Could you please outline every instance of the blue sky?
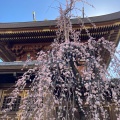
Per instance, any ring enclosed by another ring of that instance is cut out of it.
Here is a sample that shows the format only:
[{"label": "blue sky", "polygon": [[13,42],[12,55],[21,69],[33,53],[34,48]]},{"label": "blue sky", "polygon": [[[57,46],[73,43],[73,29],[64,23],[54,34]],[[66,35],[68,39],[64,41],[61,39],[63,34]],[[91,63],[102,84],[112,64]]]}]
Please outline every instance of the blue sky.
[{"label": "blue sky", "polygon": [[2,62],[1,58],[0,61],[1,62]]},{"label": "blue sky", "polygon": [[[119,64],[120,58],[120,52],[119,54],[120,48],[120,41],[119,43],[116,50],[115,55],[116,56],[118,60],[116,62],[115,59],[112,59],[110,63],[108,68],[108,72],[111,76],[111,78],[120,78],[120,74],[119,76],[120,72],[119,73],[120,69],[120,62]],[[109,75],[109,77],[110,77],[110,76]]]},{"label": "blue sky", "polygon": [[[57,18],[59,15],[58,9],[59,3],[59,1],[64,4],[65,2],[65,0],[0,0],[0,22],[21,22],[32,21],[32,12],[35,11],[36,13],[36,20],[41,21],[47,19],[49,20]],[[87,1],[95,7],[96,8],[93,8],[88,5],[84,5],[85,9],[85,12],[87,16],[95,16],[100,15],[107,14],[115,12],[120,11],[120,0],[85,0]],[[81,10],[81,8],[83,5],[83,3],[78,4],[77,5]],[[81,13],[78,13],[79,16],[81,16]]]}]

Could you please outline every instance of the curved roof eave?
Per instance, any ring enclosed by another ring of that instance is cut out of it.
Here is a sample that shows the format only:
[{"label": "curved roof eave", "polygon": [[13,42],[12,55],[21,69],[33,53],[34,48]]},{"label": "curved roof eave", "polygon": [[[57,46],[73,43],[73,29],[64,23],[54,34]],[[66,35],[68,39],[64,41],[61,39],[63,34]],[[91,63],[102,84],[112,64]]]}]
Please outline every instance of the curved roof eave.
[{"label": "curved roof eave", "polygon": [[[0,23],[0,29],[4,29],[19,28],[24,28],[39,27],[45,27],[52,26],[56,26],[57,22],[56,20],[48,20],[44,21],[38,21],[24,22],[20,22],[6,23]],[[89,17],[90,21],[89,22],[88,18],[82,18],[82,22],[83,20],[85,24],[90,23],[91,20],[93,23],[107,22],[107,21],[120,20],[120,11],[118,12],[117,12],[105,15],[92,17]],[[71,19],[72,23],[73,24],[77,24],[79,23],[77,18],[75,19]]]}]

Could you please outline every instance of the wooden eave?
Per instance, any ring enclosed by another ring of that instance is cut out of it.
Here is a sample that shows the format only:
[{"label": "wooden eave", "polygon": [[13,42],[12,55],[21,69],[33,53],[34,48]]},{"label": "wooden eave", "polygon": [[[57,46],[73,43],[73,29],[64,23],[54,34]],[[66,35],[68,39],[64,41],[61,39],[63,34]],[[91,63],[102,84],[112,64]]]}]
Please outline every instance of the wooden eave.
[{"label": "wooden eave", "polygon": [[[19,31],[9,32],[0,32],[0,41],[2,42],[6,42],[8,41],[14,43],[21,43],[32,42],[30,43],[34,42],[38,43],[39,42],[53,42],[54,38],[56,38],[56,30],[45,31],[37,30],[33,30],[31,31],[21,31],[17,32]],[[116,31],[114,30],[120,27],[120,24],[116,24],[114,25],[110,25],[102,26],[94,28],[93,27],[89,28],[88,29],[88,30],[92,37],[97,38],[95,39],[100,39],[98,38],[103,37],[108,34],[112,31]],[[86,29],[82,29],[81,35],[80,36],[82,41],[86,41],[88,38],[87,34],[85,30]],[[80,28],[76,28],[78,29],[75,29],[75,31],[80,31]]]},{"label": "wooden eave", "polygon": [[[30,22],[12,23],[0,23],[0,42],[8,42],[17,43],[36,42],[52,42],[56,36],[56,32],[57,28],[56,25],[57,21],[55,20],[50,20],[46,21],[38,21]],[[97,39],[100,37],[105,36],[113,30],[120,26],[120,12],[116,12],[111,14],[99,16],[91,17],[89,19],[87,18],[81,18],[81,19],[84,23],[90,34]],[[71,21],[73,25],[73,29],[77,31],[81,30],[80,29],[79,19],[71,19]],[[88,38],[86,34],[85,28],[84,30],[83,28],[81,35],[81,40],[86,41]],[[90,21],[95,24],[96,24],[97,27],[95,28],[93,28],[92,23],[91,25]]]}]

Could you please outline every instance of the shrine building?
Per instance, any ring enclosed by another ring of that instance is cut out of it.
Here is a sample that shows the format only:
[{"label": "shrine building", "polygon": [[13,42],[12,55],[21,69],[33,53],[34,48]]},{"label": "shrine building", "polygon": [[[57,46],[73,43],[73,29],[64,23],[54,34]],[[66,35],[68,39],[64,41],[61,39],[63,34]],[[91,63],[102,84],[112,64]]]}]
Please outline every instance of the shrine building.
[{"label": "shrine building", "polygon": [[[57,24],[56,20],[46,20],[44,21],[36,21],[26,22],[6,23],[0,23],[0,57],[3,61],[4,62],[0,62],[0,111],[6,107],[7,102],[8,104],[7,97],[8,95],[14,87],[13,86],[17,80],[27,69],[21,70],[24,64],[25,60],[26,60],[32,56],[34,61],[36,58],[37,53],[41,50],[45,51],[50,49],[50,45],[54,40],[56,37]],[[92,17],[88,18],[81,18],[89,32],[91,36],[95,38],[97,40],[103,36],[106,40],[115,42],[116,46],[117,46],[120,39],[120,11],[115,13],[105,15]],[[10,113],[11,116],[14,116],[16,112],[19,112],[19,106],[21,101],[21,97],[24,97],[26,94],[26,90],[29,89],[29,85],[20,95],[17,100]],[[72,24],[75,31],[80,31],[80,27],[81,23],[78,22],[78,19],[71,19]],[[82,42],[86,42],[89,38],[87,34],[85,29],[82,29],[81,33],[80,38]],[[108,58],[106,58],[110,56],[105,53],[104,57],[103,57],[107,65],[108,64],[109,64]],[[114,115],[112,110],[110,110],[111,118],[111,120],[114,120],[115,115]],[[33,66],[33,62],[29,63],[29,68]],[[96,28],[91,24],[91,22],[95,24]],[[16,120],[19,120],[19,117],[16,116]],[[0,112],[0,116],[1,116],[1,112]]]}]

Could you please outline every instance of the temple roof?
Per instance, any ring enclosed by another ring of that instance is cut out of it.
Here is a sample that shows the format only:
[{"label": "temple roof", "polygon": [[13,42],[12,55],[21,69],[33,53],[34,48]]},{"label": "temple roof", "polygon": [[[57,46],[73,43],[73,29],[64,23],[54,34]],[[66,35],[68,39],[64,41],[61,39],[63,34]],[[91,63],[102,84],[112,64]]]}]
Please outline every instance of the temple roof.
[{"label": "temple roof", "polygon": [[29,68],[33,68],[33,67],[36,62],[37,61],[32,61],[27,63],[27,67],[24,67],[25,63],[25,61],[16,61],[12,62],[0,62],[0,74],[7,73],[19,72],[22,73],[28,69]]},{"label": "temple roof", "polygon": [[[50,44],[53,42],[56,37],[56,33],[57,27],[56,28],[57,20],[48,20],[46,21],[38,21],[28,22],[4,23],[0,23],[0,57],[5,61],[13,61],[18,60],[22,61],[26,60],[26,57],[27,53],[31,53],[32,57],[36,57],[34,55],[41,50],[45,50],[49,49]],[[82,42],[86,42],[89,38],[89,37],[86,30],[87,29],[92,37],[93,37],[97,40],[102,37],[110,41],[114,41],[117,46],[119,39],[120,41],[120,11],[115,13],[105,15],[92,17],[86,18],[81,18],[81,20],[85,23],[85,27],[87,27],[81,30],[80,21],[77,19],[71,19],[73,25],[73,29],[76,31],[81,31],[81,33],[79,36],[79,37]],[[96,24],[96,27],[93,26],[93,23]]]},{"label": "temple roof", "polygon": [[[47,20],[43,21],[39,21],[25,22],[21,22],[7,23],[0,23],[0,29],[15,28],[23,28],[38,27],[43,27],[52,26],[56,26],[57,22],[56,24],[56,20]],[[89,19],[87,18],[82,18],[82,22],[83,20],[85,24],[89,24],[91,20],[93,23],[104,22],[116,20],[120,20],[120,11],[115,13],[99,16],[89,17]],[[73,25],[78,24],[78,20],[77,18],[75,19],[71,19],[71,21]]]}]

